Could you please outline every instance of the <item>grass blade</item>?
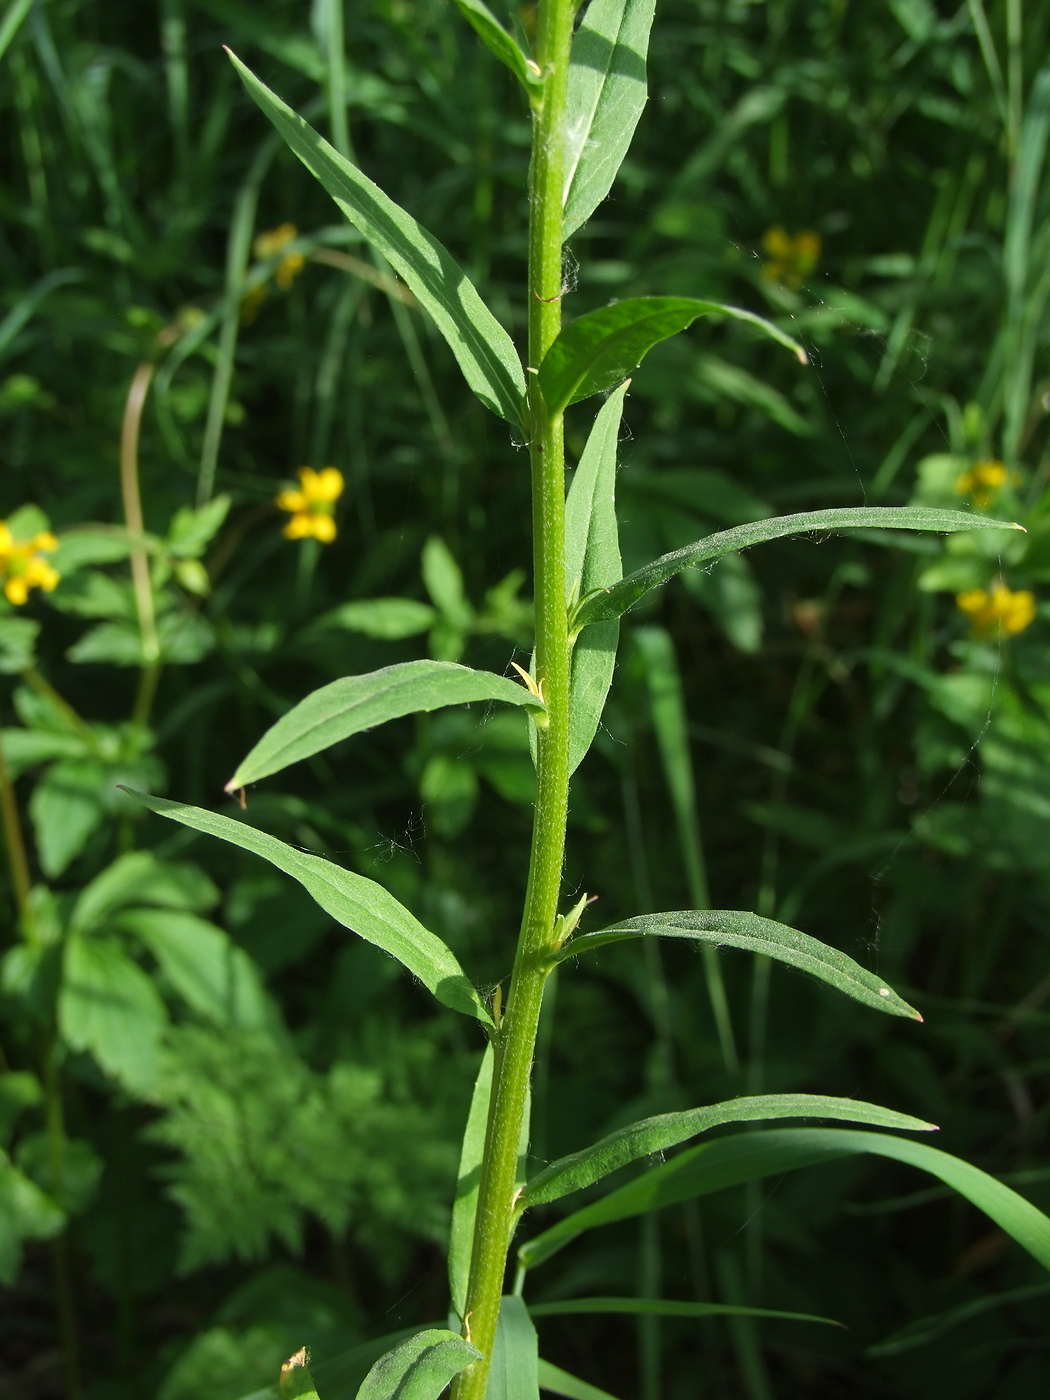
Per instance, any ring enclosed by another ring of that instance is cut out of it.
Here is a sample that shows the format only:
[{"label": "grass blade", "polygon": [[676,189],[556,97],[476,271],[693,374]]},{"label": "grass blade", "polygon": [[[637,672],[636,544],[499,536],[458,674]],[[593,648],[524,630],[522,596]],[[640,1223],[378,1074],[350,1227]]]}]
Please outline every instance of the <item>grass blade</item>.
[{"label": "grass blade", "polygon": [[897,1355],[927,1344],[972,1318],[996,1309],[1050,1294],[1050,1282],[1013,1289],[999,1294],[973,1299],[966,1303],[939,1313],[914,1320],[892,1335],[866,1349],[865,1355],[872,1357]]},{"label": "grass blade", "polygon": [[568,1300],[529,1306],[532,1317],[586,1314],[626,1314],[675,1317],[739,1316],[811,1322],[835,1326],[843,1325],[832,1319],[814,1315],[725,1304],[629,1297],[594,1297]]},{"label": "grass blade", "polygon": [[538,1376],[541,1389],[570,1400],[616,1400],[610,1394],[576,1377],[552,1364],[540,1359],[538,1363]]}]

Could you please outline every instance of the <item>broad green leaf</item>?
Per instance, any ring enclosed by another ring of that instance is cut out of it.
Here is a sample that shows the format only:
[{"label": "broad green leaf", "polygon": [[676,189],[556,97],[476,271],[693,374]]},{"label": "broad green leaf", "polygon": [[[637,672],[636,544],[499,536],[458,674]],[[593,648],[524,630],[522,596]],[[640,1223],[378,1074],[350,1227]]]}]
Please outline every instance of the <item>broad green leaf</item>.
[{"label": "broad green leaf", "polygon": [[526,1268],[539,1264],[585,1230],[765,1177],[866,1151],[910,1164],[935,1176],[967,1198],[1050,1270],[1050,1219],[1013,1190],[971,1164],[925,1144],[885,1134],[839,1129],[792,1128],[739,1134],[702,1144],[655,1168],[601,1200],[570,1215],[519,1249],[519,1257]]},{"label": "broad green leaf", "polygon": [[573,1299],[530,1306],[529,1313],[535,1317],[587,1314],[624,1314],[677,1317],[735,1316],[801,1321],[840,1326],[835,1320],[816,1315],[734,1305],[631,1297],[595,1297]]},{"label": "broad green leaf", "polygon": [[149,1095],[156,1080],[160,1038],[167,1023],[167,1011],[151,980],[114,939],[84,936],[73,933],[66,942],[58,1012],[60,1036],[71,1048],[91,1053],[105,1072],[136,1094]]},{"label": "broad green leaf", "polygon": [[365,1377],[375,1362],[398,1344],[426,1329],[425,1325],[403,1329],[363,1343],[318,1362],[311,1368],[325,1400],[354,1400]]},{"label": "broad green leaf", "polygon": [[540,710],[544,708],[523,686],[504,677],[448,662],[420,660],[390,666],[361,676],[347,677],[334,681],[307,696],[272,726],[244,759],[226,787],[229,792],[273,774],[340,741],[391,719],[456,704],[494,700]]},{"label": "broad green leaf", "polygon": [[679,938],[719,946],[736,947],[763,954],[807,972],[861,1003],[894,1015],[922,1020],[921,1015],[875,975],[841,952],[797,930],[746,911],[706,910],[687,910],[647,915],[613,925],[603,930],[573,938],[553,957],[557,963],[591,949],[628,939],[651,937]]},{"label": "broad green leaf", "polygon": [[59,876],[80,853],[102,820],[104,813],[101,797],[103,770],[98,763],[89,759],[72,759],[53,764],[35,787],[29,801],[29,811],[32,819],[41,869],[50,880]]},{"label": "broad green leaf", "polygon": [[866,1348],[865,1355],[871,1357],[896,1355],[925,1345],[973,1318],[1000,1308],[1046,1296],[1050,1291],[1050,1283],[1040,1283],[974,1299],[958,1306],[935,1314],[916,1319],[882,1341]]},{"label": "broad green leaf", "polygon": [[508,334],[490,312],[467,277],[443,245],[339,153],[232,54],[231,58],[249,93],[297,157],[321,183],[346,216],[396,270],[432,317],[452,350],[471,389],[490,410],[516,426],[521,423],[525,384],[523,368]]},{"label": "broad green leaf", "polygon": [[646,593],[686,569],[763,542],[805,533],[874,528],[950,533],[981,529],[1023,529],[1020,525],[959,511],[921,507],[865,507],[841,508],[800,513],[747,523],[712,535],[663,556],[631,574],[610,589],[583,601],[574,621],[577,627],[615,619],[631,609]]},{"label": "broad green leaf", "polygon": [[0,1283],[12,1287],[17,1279],[21,1263],[21,1242],[25,1239],[48,1239],[59,1233],[66,1224],[66,1216],[59,1206],[28,1177],[12,1163],[5,1152],[0,1151]]},{"label": "broad green leaf", "polygon": [[35,729],[11,728],[3,731],[0,737],[4,750],[4,759],[11,777],[15,778],[34,766],[60,758],[81,756],[90,751],[91,739],[87,736],[66,733],[62,734]]},{"label": "broad green leaf", "polygon": [[535,1328],[523,1299],[517,1296],[506,1296],[501,1299],[496,1337],[493,1349],[485,1400],[538,1400],[538,1342]]},{"label": "broad green leaf", "polygon": [[443,1329],[427,1329],[402,1342],[378,1360],[369,1372],[357,1393],[357,1400],[435,1400],[458,1373],[480,1358],[481,1353],[463,1338]]},{"label": "broad green leaf", "polygon": [[568,1400],[616,1400],[610,1394],[574,1376],[560,1368],[541,1359],[538,1363],[538,1378],[542,1390],[564,1397]]},{"label": "broad green leaf", "polygon": [[656,0],[592,0],[574,37],[571,50],[567,97],[567,128],[566,175],[562,237],[566,239],[584,224],[607,194],[628,149],[646,100],[646,58]]},{"label": "broad green leaf", "polygon": [[13,617],[0,617],[0,674],[14,675],[22,673],[34,665],[35,644],[40,630],[40,624],[33,619]]},{"label": "broad green leaf", "polygon": [[879,1106],[853,1100],[809,1094],[786,1094],[745,1097],[695,1109],[660,1115],[623,1127],[586,1149],[556,1161],[535,1175],[528,1183],[519,1201],[522,1209],[548,1202],[589,1186],[631,1162],[667,1150],[706,1130],[730,1122],[750,1122],[782,1118],[832,1118],[903,1131],[933,1131],[935,1125]]},{"label": "broad green leaf", "polygon": [[223,930],[193,914],[176,910],[135,908],[117,916],[118,927],[137,936],[153,954],[168,982],[191,1008],[220,1025],[251,1029],[268,1029],[273,1025],[274,1015],[254,963],[245,951],[234,944]]},{"label": "broad green leaf", "polygon": [[[566,497],[565,535],[566,580],[570,594],[578,598],[616,583],[622,576],[615,502],[615,483],[618,437],[627,383],[612,393],[597,415]],[[584,631],[574,642],[571,664],[571,702],[569,748],[570,773],[574,771],[588,751],[596,733],[612,681],[620,627],[616,620]]]},{"label": "broad green leaf", "polygon": [[219,891],[202,871],[189,863],[163,862],[147,850],[121,855],[85,887],[75,903],[69,926],[73,932],[89,932],[104,925],[117,911],[130,905],[146,905],[198,913],[213,907],[220,899]]},{"label": "broad green leaf", "polygon": [[456,1315],[462,1320],[465,1312],[481,1166],[487,1126],[493,1064],[493,1054],[491,1045],[485,1050],[476,1080],[462,1142],[456,1190],[451,1219],[448,1266],[451,1302]]},{"label": "broad green leaf", "polygon": [[523,53],[516,40],[499,22],[482,0],[453,0],[464,18],[472,27],[486,46],[519,80],[527,92],[537,95],[542,91],[543,81],[538,66]]},{"label": "broad green leaf", "polygon": [[14,1126],[22,1112],[43,1102],[43,1090],[36,1076],[26,1071],[2,1071],[0,1075],[0,1147],[6,1147],[10,1139]]},{"label": "broad green leaf", "polygon": [[804,364],[806,357],[800,346],[772,323],[748,311],[722,304],[685,297],[641,297],[620,301],[580,317],[564,327],[548,351],[539,369],[539,382],[549,411],[556,414],[570,405],[616,385],[632,373],[652,346],[686,329],[701,316],[714,314],[754,325],[772,339],[792,350]]},{"label": "broad green leaf", "polygon": [[347,928],[395,957],[429,989],[442,1004],[492,1025],[489,1012],[447,945],[423,926],[381,885],[308,853],[301,852],[274,837],[238,821],[198,808],[139,793],[130,793],[151,810],[192,829],[218,838],[258,855],[299,882],[325,911]]},{"label": "broad green leaf", "polygon": [[359,633],[381,640],[400,640],[426,632],[433,626],[437,615],[433,607],[417,600],[389,597],[353,601],[342,605],[325,614],[316,621],[311,630],[336,628]]}]

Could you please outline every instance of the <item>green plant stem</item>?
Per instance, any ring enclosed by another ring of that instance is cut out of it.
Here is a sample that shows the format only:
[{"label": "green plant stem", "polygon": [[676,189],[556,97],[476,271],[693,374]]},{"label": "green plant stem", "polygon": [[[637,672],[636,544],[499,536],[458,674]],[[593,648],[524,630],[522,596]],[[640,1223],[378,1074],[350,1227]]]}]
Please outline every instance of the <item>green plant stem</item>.
[{"label": "green plant stem", "polygon": [[[52,1256],[56,1309],[58,1316],[60,1340],[67,1400],[79,1400],[81,1392],[78,1333],[70,1263],[68,1233],[62,1233],[52,1243]],[[66,1141],[62,1092],[57,1056],[58,1050],[57,1039],[53,1027],[47,1031],[42,1052],[49,1167],[51,1192],[56,1199],[62,1200]]]},{"label": "green plant stem", "polygon": [[0,811],[2,815],[4,838],[15,898],[24,936],[27,942],[35,945],[39,940],[31,898],[31,877],[17,801],[3,750],[2,735],[0,730]]},{"label": "green plant stem", "polygon": [[526,899],[505,1015],[497,1033],[493,1089],[480,1184],[464,1331],[483,1357],[454,1382],[454,1400],[484,1400],[514,1220],[518,1155],[546,973],[545,960],[552,947],[560,891],[568,804],[569,648],[565,591],[564,546],[564,445],[562,417],[548,413],[534,373],[561,327],[562,263],[562,208],[566,97],[573,14],[572,0],[541,0],[537,16],[537,60],[547,75],[541,102],[534,114],[530,193],[528,308],[530,386],[526,411],[529,430],[533,512],[537,674],[548,706],[548,724],[538,735],[537,792]]},{"label": "green plant stem", "polygon": [[139,537],[130,558],[133,585],[144,663],[132,718],[143,724],[148,718],[159,674],[160,650],[149,560],[143,539],[145,532],[139,477],[139,438],[143,410],[155,369],[152,361],[142,361],[137,368],[127,395],[122,424],[120,451],[120,478],[125,524],[130,534]]}]

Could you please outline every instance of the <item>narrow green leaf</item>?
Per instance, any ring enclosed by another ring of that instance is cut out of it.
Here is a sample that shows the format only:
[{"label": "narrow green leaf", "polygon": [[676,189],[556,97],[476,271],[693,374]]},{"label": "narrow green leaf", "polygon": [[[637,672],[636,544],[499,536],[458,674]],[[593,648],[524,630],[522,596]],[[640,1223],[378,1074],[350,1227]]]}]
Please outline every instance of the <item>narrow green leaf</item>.
[{"label": "narrow green leaf", "polygon": [[1050,1270],[1050,1219],[1017,1193],[970,1163],[924,1144],[888,1135],[853,1130],[793,1128],[732,1135],[690,1149],[602,1199],[568,1216],[518,1250],[522,1264],[529,1268],[547,1259],[582,1231],[772,1175],[866,1151],[904,1162],[931,1173],[968,1199]]},{"label": "narrow green leaf", "polygon": [[566,239],[587,221],[600,202],[606,197],[628,149],[647,98],[646,59],[656,0],[592,0],[574,37],[571,51],[566,114],[568,136],[562,238]]},{"label": "narrow green leaf", "polygon": [[249,93],[299,159],[321,183],[347,217],[395,269],[430,314],[452,350],[472,390],[487,408],[516,426],[521,423],[521,407],[525,392],[524,371],[509,335],[490,312],[469,279],[441,243],[339,153],[232,54],[231,59]]},{"label": "narrow green leaf", "polygon": [[772,323],[748,311],[719,303],[681,297],[642,297],[620,301],[580,317],[564,327],[548,351],[539,369],[539,381],[548,409],[554,414],[574,403],[612,387],[628,376],[653,346],[682,331],[704,314],[724,316],[751,324],[777,342],[792,350],[804,364],[807,356],[800,346]]},{"label": "narrow green leaf", "polygon": [[809,1094],[786,1094],[745,1097],[695,1109],[651,1117],[618,1130],[586,1149],[556,1161],[535,1175],[528,1183],[519,1201],[522,1209],[552,1201],[589,1186],[631,1162],[663,1152],[710,1128],[731,1122],[749,1122],[783,1118],[832,1118],[903,1131],[934,1131],[935,1125],[879,1106],[853,1100]]},{"label": "narrow green leaf", "polygon": [[515,75],[530,95],[542,92],[543,81],[539,67],[523,53],[516,40],[499,22],[482,0],[453,0],[465,20],[469,23],[489,50]]},{"label": "narrow green leaf", "polygon": [[558,951],[553,960],[559,962],[588,950],[627,939],[650,937],[678,938],[762,953],[774,959],[800,968],[861,1003],[893,1015],[922,1020],[921,1015],[875,975],[841,952],[797,930],[746,911],[706,910],[685,910],[641,916],[571,940]]},{"label": "narrow green leaf", "polygon": [[258,855],[299,882],[323,909],[344,926],[396,958],[445,1005],[492,1025],[490,1013],[450,950],[381,885],[313,855],[299,851],[269,834],[219,814],[125,789],[151,810],[190,828],[221,839]]},{"label": "narrow green leaf", "polygon": [[550,1363],[540,1359],[538,1365],[538,1373],[539,1383],[542,1390],[564,1397],[568,1400],[617,1400],[612,1395],[578,1378]]},{"label": "narrow green leaf", "polygon": [[[597,415],[567,494],[565,524],[566,579],[570,595],[578,598],[616,583],[622,576],[615,502],[615,483],[618,437],[627,383],[612,393]],[[574,771],[588,751],[596,733],[612,681],[620,628],[616,620],[585,631],[575,642],[571,660],[571,700],[569,750],[570,773]]]},{"label": "narrow green leaf", "polygon": [[476,1080],[462,1142],[456,1190],[451,1219],[448,1266],[451,1302],[456,1315],[462,1320],[465,1312],[482,1159],[487,1126],[493,1064],[493,1052],[490,1044],[484,1053]]},{"label": "narrow green leaf", "polygon": [[105,1072],[136,1094],[149,1094],[156,1080],[160,1038],[168,1019],[166,1009],[150,978],[128,955],[115,939],[71,935],[66,942],[58,1014],[60,1033],[69,1047],[91,1053]]},{"label": "narrow green leaf", "polygon": [[1050,1291],[1050,1283],[1042,1283],[1013,1289],[1002,1293],[976,1298],[956,1307],[915,1320],[882,1341],[866,1348],[865,1355],[871,1357],[896,1355],[925,1345],[973,1318],[999,1308],[1046,1296]]},{"label": "narrow green leaf", "polygon": [[960,511],[920,507],[861,507],[813,511],[751,522],[717,533],[661,557],[633,573],[611,588],[584,600],[575,618],[575,626],[585,626],[618,618],[631,609],[650,589],[660,586],[682,570],[767,541],[805,533],[871,528],[926,531],[948,533],[989,528],[1019,530],[1023,526]]},{"label": "narrow green leaf", "polygon": [[0,58],[2,58],[32,6],[35,0],[10,0],[0,24]]},{"label": "narrow green leaf", "polygon": [[516,681],[449,662],[419,660],[390,666],[365,675],[342,678],[318,689],[296,705],[271,727],[244,759],[225,788],[229,792],[273,774],[340,741],[392,719],[456,704],[494,700],[542,711],[543,705]]},{"label": "narrow green leaf", "polygon": [[443,1329],[427,1329],[401,1343],[378,1360],[366,1376],[357,1393],[357,1400],[435,1400],[458,1373],[480,1358],[481,1353],[463,1338]]},{"label": "narrow green leaf", "polygon": [[817,1315],[724,1304],[627,1297],[595,1297],[574,1299],[530,1306],[529,1311],[533,1317],[591,1314],[623,1314],[676,1317],[737,1316],[799,1321],[841,1326],[837,1321]]},{"label": "narrow green leaf", "polygon": [[485,1400],[538,1400],[539,1387],[538,1370],[538,1342],[535,1328],[523,1299],[517,1296],[506,1296],[501,1299],[496,1337],[493,1349]]}]

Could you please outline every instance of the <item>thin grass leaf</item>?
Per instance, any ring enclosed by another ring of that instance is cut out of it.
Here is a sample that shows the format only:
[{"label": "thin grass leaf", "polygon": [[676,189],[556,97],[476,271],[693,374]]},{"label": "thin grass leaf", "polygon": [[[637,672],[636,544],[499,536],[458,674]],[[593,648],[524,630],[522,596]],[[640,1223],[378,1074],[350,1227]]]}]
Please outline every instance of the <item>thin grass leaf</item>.
[{"label": "thin grass leaf", "polygon": [[489,672],[478,671],[450,662],[420,660],[391,666],[360,676],[344,677],[318,689],[296,705],[267,731],[240,765],[226,787],[228,793],[280,771],[351,736],[395,718],[448,706],[479,701],[499,701],[543,712],[543,704],[518,683]]},{"label": "thin grass leaf", "polygon": [[925,1345],[973,1318],[1003,1307],[1046,1296],[1050,1291],[1050,1282],[1013,1289],[999,1294],[977,1298],[959,1306],[915,1320],[882,1341],[866,1348],[865,1356],[878,1357],[896,1355]]},{"label": "thin grass leaf", "polygon": [[491,1025],[490,1013],[450,950],[381,885],[313,855],[298,850],[268,834],[217,813],[124,789],[149,809],[194,830],[211,835],[257,855],[299,882],[322,908],[344,926],[397,959],[431,991],[444,1005]]},{"label": "thin grass leaf", "polygon": [[[570,486],[566,500],[565,547],[567,588],[578,598],[595,590],[608,587],[622,578],[615,500],[617,446],[624,399],[628,387],[626,383],[612,393],[597,415]],[[575,642],[571,660],[571,701],[569,747],[570,772],[574,772],[593,743],[612,681],[619,635],[618,620],[585,631]]]},{"label": "thin grass leaf", "polygon": [[493,1052],[490,1045],[484,1053],[476,1080],[462,1142],[450,1231],[448,1267],[452,1307],[461,1320],[465,1314],[480,1175],[487,1125],[493,1066]]},{"label": "thin grass leaf", "polygon": [[589,219],[597,206],[607,196],[628,149],[647,98],[646,59],[656,0],[592,0],[573,39],[568,80],[566,123],[568,132],[562,238],[566,239]]},{"label": "thin grass leaf", "polygon": [[501,1299],[497,1329],[485,1400],[538,1400],[539,1389],[538,1368],[538,1342],[535,1328],[523,1299],[517,1296],[506,1296]]},{"label": "thin grass leaf", "polygon": [[406,1340],[378,1360],[363,1381],[357,1393],[357,1400],[435,1400],[458,1373],[480,1358],[481,1353],[463,1338],[443,1329],[427,1329]]},{"label": "thin grass leaf", "polygon": [[514,37],[499,22],[482,0],[453,0],[462,16],[471,26],[485,45],[518,79],[529,95],[537,95],[542,92],[543,82],[539,66],[522,51]]},{"label": "thin grass leaf", "polygon": [[690,1149],[592,1205],[579,1210],[520,1248],[519,1257],[523,1267],[535,1267],[584,1231],[761,1178],[867,1151],[909,1164],[934,1175],[972,1202],[1041,1263],[1050,1270],[1050,1219],[1013,1190],[973,1165],[938,1149],[894,1136],[852,1130],[791,1128],[748,1133],[726,1137]]},{"label": "thin grass leaf", "polygon": [[882,981],[846,955],[797,930],[746,911],[706,910],[687,910],[641,916],[611,926],[603,930],[573,938],[551,958],[556,964],[586,951],[629,939],[652,937],[676,938],[758,952],[807,972],[863,1004],[888,1013],[922,1021],[922,1016]]},{"label": "thin grass leaf", "polygon": [[525,384],[523,368],[508,334],[490,312],[469,279],[441,243],[338,152],[231,53],[231,58],[249,93],[298,158],[320,182],[350,220],[405,281],[430,315],[450,346],[471,389],[490,410],[516,426],[521,423]]},{"label": "thin grass leaf", "polygon": [[750,312],[724,304],[683,297],[643,297],[624,300],[579,317],[564,327],[546,354],[539,370],[539,382],[548,409],[554,414],[579,401],[617,385],[635,369],[652,346],[686,329],[702,315],[719,315],[753,325],[769,337],[793,351],[802,363],[806,362],[805,352],[797,343],[769,321]]},{"label": "thin grass leaf", "polygon": [[556,1161],[535,1175],[528,1183],[519,1201],[522,1209],[549,1202],[589,1186],[631,1162],[666,1151],[711,1128],[731,1122],[750,1122],[784,1118],[831,1118],[902,1131],[935,1131],[935,1125],[873,1104],[822,1095],[788,1094],[744,1097],[704,1107],[652,1117],[621,1128],[586,1149]]},{"label": "thin grass leaf", "polygon": [[540,1359],[538,1363],[538,1377],[541,1390],[565,1397],[567,1400],[617,1400],[612,1395],[576,1377],[552,1364]]},{"label": "thin grass leaf", "polygon": [[663,556],[631,574],[610,589],[583,601],[575,616],[574,626],[585,626],[614,619],[629,611],[645,594],[683,570],[760,543],[804,533],[876,528],[950,533],[978,529],[1024,529],[1020,525],[960,511],[921,507],[860,507],[805,512],[747,523],[712,535]]},{"label": "thin grass leaf", "polygon": [[21,296],[0,323],[0,359],[5,358],[16,342],[17,335],[32,317],[40,303],[56,288],[81,280],[85,276],[79,268],[62,268],[47,274],[41,278]]},{"label": "thin grass leaf", "polygon": [[646,1316],[687,1317],[737,1316],[810,1322],[834,1326],[844,1325],[835,1320],[816,1315],[725,1304],[627,1297],[594,1297],[568,1300],[529,1306],[529,1312],[534,1317],[586,1314],[626,1314]]},{"label": "thin grass leaf", "polygon": [[0,24],[0,60],[15,37],[33,4],[35,0],[11,0]]}]

